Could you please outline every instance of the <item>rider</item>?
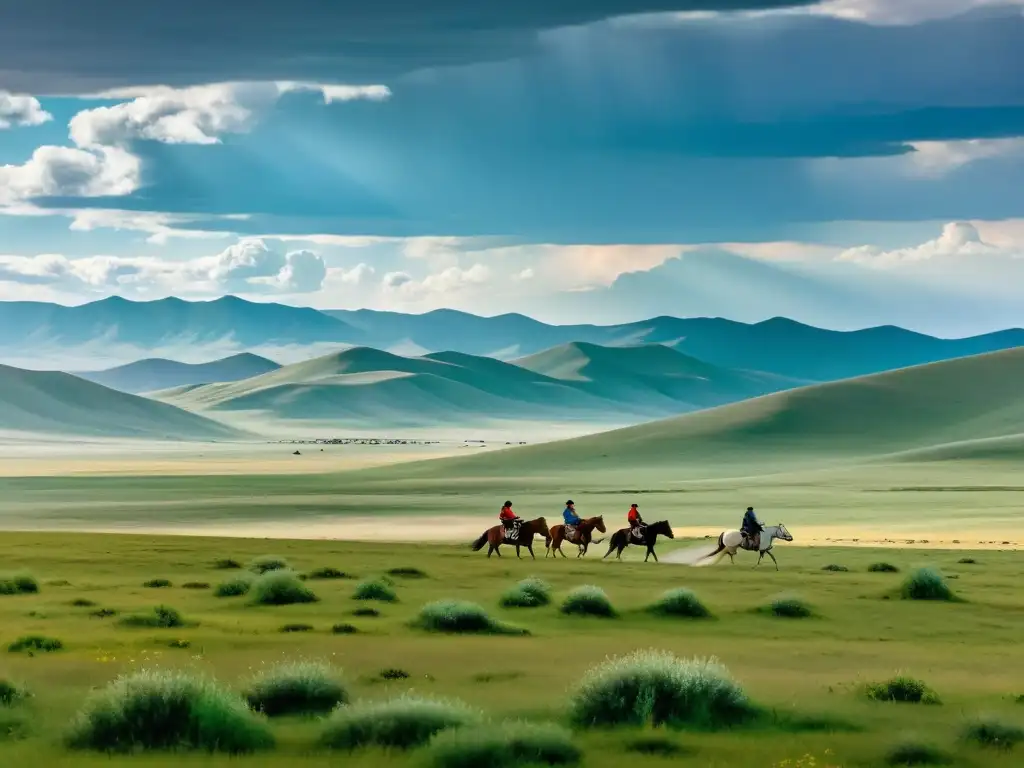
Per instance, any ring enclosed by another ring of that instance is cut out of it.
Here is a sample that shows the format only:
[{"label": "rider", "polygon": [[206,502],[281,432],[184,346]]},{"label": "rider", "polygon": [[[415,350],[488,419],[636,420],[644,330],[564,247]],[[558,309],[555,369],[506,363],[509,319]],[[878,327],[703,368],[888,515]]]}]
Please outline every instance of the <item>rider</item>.
[{"label": "rider", "polygon": [[581,520],[575,510],[574,502],[571,499],[565,502],[565,509],[563,512],[563,518],[566,529],[566,538],[571,539],[575,532],[575,527],[580,524]]},{"label": "rider", "polygon": [[506,501],[503,506],[499,514],[499,518],[504,528],[506,535],[513,530],[516,523],[520,519],[512,510],[512,501]]},{"label": "rider", "polygon": [[642,519],[638,510],[638,505],[634,503],[630,508],[627,515],[627,519],[630,529],[631,535],[637,538],[641,536],[640,532],[644,524]]},{"label": "rider", "polygon": [[748,507],[744,515],[741,525],[741,533],[752,542],[753,547],[758,547],[760,542],[760,534],[764,529],[757,517],[753,507]]}]

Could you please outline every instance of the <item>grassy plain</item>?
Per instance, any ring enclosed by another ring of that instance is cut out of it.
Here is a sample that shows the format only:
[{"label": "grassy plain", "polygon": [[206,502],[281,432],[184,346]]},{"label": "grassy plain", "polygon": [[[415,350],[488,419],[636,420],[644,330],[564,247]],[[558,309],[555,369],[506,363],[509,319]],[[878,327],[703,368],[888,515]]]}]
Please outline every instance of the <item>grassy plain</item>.
[{"label": "grassy plain", "polygon": [[[757,703],[776,711],[779,722],[722,733],[668,733],[688,763],[705,766],[774,766],[813,755],[818,766],[879,765],[885,750],[908,734],[951,752],[963,766],[1018,766],[1021,754],[969,747],[957,735],[975,713],[995,713],[1011,723],[1024,721],[1024,707],[1013,699],[1024,691],[1024,668],[1019,641],[1024,631],[1024,602],[1019,589],[1019,553],[994,551],[971,553],[976,564],[960,564],[964,551],[778,546],[782,570],[750,569],[751,557],[703,570],[667,564],[598,561],[490,560],[463,547],[58,533],[8,533],[0,541],[2,571],[30,570],[40,582],[40,593],[0,597],[0,639],[4,648],[21,635],[40,634],[63,640],[62,651],[34,654],[1,652],[0,676],[22,684],[35,695],[26,704],[0,709],[0,764],[12,766],[241,766],[417,765],[420,756],[370,752],[330,755],[312,747],[321,727],[315,720],[284,719],[273,724],[280,745],[270,753],[234,759],[204,755],[112,757],[66,752],[60,735],[90,689],[143,665],[195,667],[234,687],[262,665],[294,658],[326,658],[343,669],[356,698],[375,698],[408,690],[463,699],[497,718],[564,719],[568,693],[583,672],[606,657],[652,646],[686,656],[717,655]],[[303,573],[328,566],[360,578],[382,576],[394,568],[419,568],[427,578],[392,577],[400,602],[378,605],[379,618],[353,616],[355,579],[308,580],[320,602],[280,607],[251,607],[245,598],[216,598],[211,589],[183,588],[188,581],[215,585],[238,571],[215,569],[214,561],[230,557],[242,563],[266,554],[280,555]],[[444,597],[478,602],[496,618],[531,631],[528,637],[428,635],[407,625],[423,604]],[[586,766],[663,766],[667,759],[627,753],[626,745],[638,732],[577,732]],[[943,699],[938,707],[868,701],[860,688],[899,672],[922,678]],[[921,564],[940,568],[965,603],[922,603],[899,600],[897,590],[906,571]],[[617,619],[564,617],[556,607],[566,592],[585,583],[601,586],[621,613]],[[664,591],[676,587],[692,588],[715,616],[708,620],[656,618],[641,611]],[[174,606],[195,626],[173,629],[131,628],[91,615],[101,607],[130,615],[162,604]],[[554,605],[535,609],[503,609],[497,604],[504,589],[532,574],[554,585]],[[782,594],[798,595],[813,607],[815,619],[776,619],[754,610]],[[870,573],[867,566],[882,559],[899,566],[903,574]],[[406,670],[408,679],[383,681],[379,672],[391,668]],[[335,636],[330,628],[351,622],[360,632]],[[281,626],[311,624],[311,632],[281,633]],[[143,582],[167,578],[172,587],[145,588]],[[827,564],[843,565],[847,572],[823,571]],[[171,640],[186,640],[189,648],[171,648]]]}]

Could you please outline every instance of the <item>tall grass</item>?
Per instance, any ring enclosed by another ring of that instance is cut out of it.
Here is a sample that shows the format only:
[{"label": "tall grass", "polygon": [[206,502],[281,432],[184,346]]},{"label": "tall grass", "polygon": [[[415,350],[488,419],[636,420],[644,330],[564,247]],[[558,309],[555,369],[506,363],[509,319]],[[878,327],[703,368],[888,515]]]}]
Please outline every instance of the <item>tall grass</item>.
[{"label": "tall grass", "polygon": [[528,634],[525,630],[509,626],[490,617],[483,608],[473,603],[451,600],[443,600],[424,605],[413,625],[422,629],[433,632],[457,634],[495,634],[518,635]]},{"label": "tall grass", "polygon": [[505,607],[519,607],[528,608],[545,606],[549,604],[551,599],[551,587],[545,582],[537,578],[528,578],[519,582],[504,593],[500,600],[500,604]]},{"label": "tall grass", "polygon": [[660,616],[690,618],[706,618],[711,615],[709,611],[691,590],[683,588],[667,590],[658,600],[648,607],[649,612]]},{"label": "tall grass", "polygon": [[767,606],[760,610],[778,618],[808,618],[814,615],[812,608],[800,598],[792,596],[781,596],[776,598]]},{"label": "tall grass", "polygon": [[281,605],[316,602],[318,599],[313,591],[307,587],[293,572],[286,570],[271,570],[256,579],[250,590],[250,598],[253,603],[261,605]]},{"label": "tall grass", "polygon": [[866,685],[865,692],[868,697],[877,701],[884,701],[908,703],[939,704],[940,700],[936,693],[927,686],[923,681],[904,675],[898,675],[888,680]]},{"label": "tall grass", "polygon": [[599,587],[592,585],[584,585],[573,590],[567,595],[562,604],[560,609],[562,613],[568,615],[591,616],[612,618],[618,615],[604,591]]},{"label": "tall grass", "polygon": [[511,722],[499,725],[479,728],[462,728],[443,731],[431,740],[427,753],[427,764],[436,768],[510,768],[528,765],[573,765],[580,762],[583,753],[573,742],[571,733],[559,726],[552,724],[534,724],[522,722]]},{"label": "tall grass", "polygon": [[910,574],[904,582],[901,589],[901,595],[904,599],[915,600],[940,601],[953,601],[955,597],[952,591],[941,574],[933,568],[921,568]]},{"label": "tall grass", "polygon": [[250,563],[249,569],[258,575],[261,575],[274,570],[289,570],[290,566],[284,558],[272,555],[265,555],[254,558]]},{"label": "tall grass", "polygon": [[203,750],[211,752],[244,753],[273,746],[274,740],[265,722],[248,708],[243,700],[210,680],[184,671],[168,670],[143,670],[133,674],[120,677],[105,689],[92,695],[72,724],[66,738],[69,748],[116,752],[131,752],[139,750]]},{"label": "tall grass", "polygon": [[886,765],[895,767],[904,766],[945,765],[954,762],[949,754],[935,746],[914,740],[905,740],[888,749],[884,761]]},{"label": "tall grass", "polygon": [[363,601],[396,602],[398,598],[394,590],[389,584],[382,580],[369,580],[361,582],[357,585],[353,595],[353,599]]},{"label": "tall grass", "polygon": [[253,574],[246,572],[240,572],[240,573],[218,584],[214,591],[214,595],[218,597],[227,597],[242,596],[248,593],[256,579]]},{"label": "tall grass", "polygon": [[245,697],[250,707],[271,717],[294,714],[324,714],[349,701],[349,694],[340,673],[328,664],[312,661],[294,661],[275,665],[257,674],[245,687]]},{"label": "tall grass", "polygon": [[571,718],[576,724],[587,727],[626,725],[713,728],[740,724],[754,716],[755,710],[740,686],[715,659],[681,659],[668,652],[648,650],[609,660],[586,673],[570,701]]},{"label": "tall grass", "polygon": [[136,627],[167,628],[176,628],[185,626],[186,622],[180,613],[172,607],[160,605],[154,608],[152,613],[127,616],[121,619],[120,623],[125,626]]},{"label": "tall grass", "polygon": [[6,679],[0,678],[0,706],[10,706],[29,697],[26,690]]},{"label": "tall grass", "polygon": [[1024,728],[993,717],[983,717],[970,722],[965,728],[963,734],[964,739],[983,747],[1000,749],[1011,750],[1018,744],[1024,742]]},{"label": "tall grass", "polygon": [[337,709],[328,720],[320,741],[327,748],[351,750],[371,746],[388,748],[407,749],[420,746],[442,731],[478,722],[480,715],[460,702],[432,699],[411,695],[404,695],[387,701],[363,702]]},{"label": "tall grass", "polygon": [[39,586],[38,582],[31,574],[24,572],[5,575],[0,575],[0,595],[34,594],[39,592]]},{"label": "tall grass", "polygon": [[18,638],[8,645],[8,651],[12,653],[27,652],[30,654],[37,652],[54,652],[60,650],[64,647],[63,643],[60,639],[39,635],[27,635]]}]

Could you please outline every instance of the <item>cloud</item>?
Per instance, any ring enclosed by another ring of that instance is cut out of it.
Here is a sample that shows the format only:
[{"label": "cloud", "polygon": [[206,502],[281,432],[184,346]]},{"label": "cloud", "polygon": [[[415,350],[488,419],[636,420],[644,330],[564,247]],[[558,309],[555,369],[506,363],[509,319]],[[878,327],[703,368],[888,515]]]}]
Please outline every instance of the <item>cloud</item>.
[{"label": "cloud", "polygon": [[351,285],[361,285],[369,281],[371,277],[375,274],[374,268],[365,263],[360,263],[353,268],[346,270],[338,270],[338,276],[341,282]]},{"label": "cloud", "polygon": [[492,270],[483,264],[478,263],[464,269],[454,266],[426,276],[418,280],[405,272],[393,272],[385,275],[382,285],[386,292],[395,295],[402,301],[418,302],[439,297],[448,298],[467,290],[471,290],[483,286],[489,282],[492,276]]},{"label": "cloud", "polygon": [[[214,257],[207,271],[208,278],[215,284],[229,291],[244,291],[265,288],[284,293],[299,293],[314,292],[320,289],[327,274],[326,265],[321,257],[308,250],[287,252],[260,239],[243,239]],[[207,262],[203,260],[196,264],[201,274]]]},{"label": "cloud", "polygon": [[1024,137],[995,139],[975,139],[958,141],[936,142],[923,141],[909,143],[914,152],[906,157],[909,162],[908,171],[912,174],[935,177],[944,175],[961,167],[977,161],[1001,157],[1024,157]]},{"label": "cloud", "polygon": [[38,197],[58,196],[77,197],[94,197],[127,195],[136,190],[141,182],[141,163],[138,157],[123,149],[115,147],[106,147],[91,151],[69,147],[43,146],[36,149],[25,164],[0,166],[0,206],[11,205]]},{"label": "cloud", "polygon": [[413,283],[413,277],[405,272],[389,272],[383,276],[382,285],[387,289],[396,290]]},{"label": "cloud", "polygon": [[837,257],[838,261],[851,262],[875,268],[888,268],[904,266],[919,262],[968,259],[980,257],[1011,258],[1024,258],[1024,247],[1002,248],[984,242],[976,226],[969,222],[952,222],[944,225],[942,232],[937,238],[912,247],[888,250],[868,245],[847,249]]},{"label": "cloud", "polygon": [[39,101],[32,96],[12,94],[6,91],[0,90],[0,130],[15,127],[26,127],[37,126],[52,120],[52,115],[43,109]]},{"label": "cloud", "polygon": [[898,0],[827,0],[806,8],[805,12],[833,16],[844,19],[881,24],[906,25],[929,20],[955,16],[988,7],[1006,7],[1016,5],[1024,5],[1024,0]]}]

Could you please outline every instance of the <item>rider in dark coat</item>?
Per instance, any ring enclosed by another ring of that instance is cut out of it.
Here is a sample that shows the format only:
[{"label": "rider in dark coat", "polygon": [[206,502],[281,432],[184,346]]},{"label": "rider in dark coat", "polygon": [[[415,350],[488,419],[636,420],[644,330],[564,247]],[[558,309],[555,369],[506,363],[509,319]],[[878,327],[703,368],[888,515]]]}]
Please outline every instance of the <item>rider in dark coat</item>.
[{"label": "rider in dark coat", "polygon": [[759,543],[760,533],[764,531],[763,526],[758,519],[752,507],[748,507],[744,515],[740,530],[742,534],[756,544]]}]

